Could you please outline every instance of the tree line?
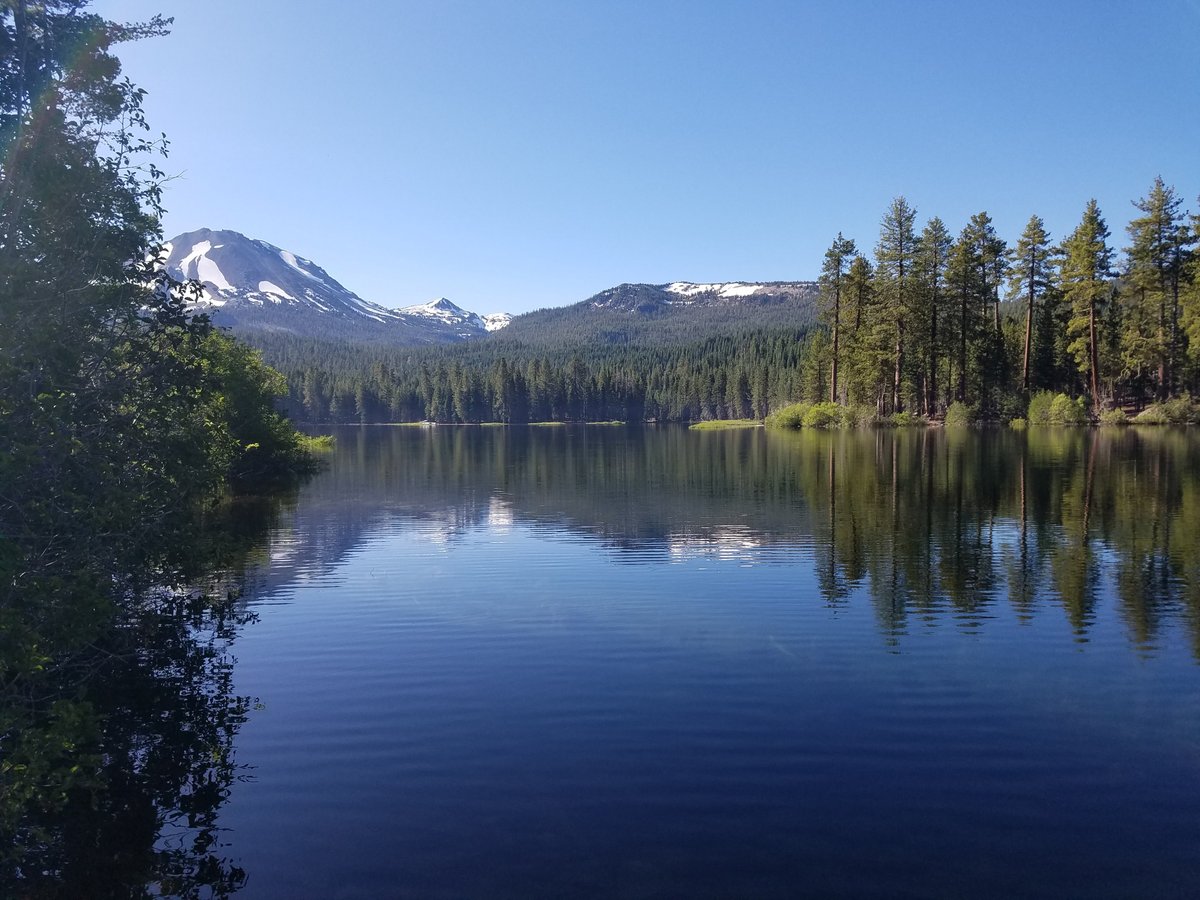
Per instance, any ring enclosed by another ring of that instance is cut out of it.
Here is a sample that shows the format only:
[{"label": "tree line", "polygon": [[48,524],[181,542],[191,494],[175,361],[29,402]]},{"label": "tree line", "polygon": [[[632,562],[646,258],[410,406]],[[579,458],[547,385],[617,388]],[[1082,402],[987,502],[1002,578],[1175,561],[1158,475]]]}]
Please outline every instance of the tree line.
[{"label": "tree line", "polygon": [[870,256],[839,232],[823,258],[816,323],[799,307],[790,311],[795,321],[731,330],[724,319],[706,337],[677,323],[665,334],[656,334],[654,320],[639,324],[625,341],[603,339],[634,313],[607,311],[606,328],[568,308],[549,318],[547,328],[450,347],[396,348],[335,346],[322,341],[264,332],[247,335],[287,377],[287,410],[298,419],[321,422],[692,421],[727,418],[761,418],[788,403],[825,401],[872,410],[876,419],[907,413],[939,419],[955,401],[986,420],[1022,417],[1031,398],[1043,390],[1087,399],[1092,417],[1114,408],[1142,409],[1146,404],[1200,390],[1200,217],[1185,214],[1178,193],[1157,177],[1126,227],[1127,244],[1119,261],[1116,246],[1096,201],[1088,201],[1077,228],[1056,243],[1036,214],[1012,245],[999,235],[987,211],[972,216],[956,238],[937,216],[918,230],[916,209],[903,197],[894,199],[883,217],[878,240]]},{"label": "tree line", "polygon": [[821,376],[805,353],[809,339],[806,327],[777,327],[733,332],[679,344],[531,346],[523,343],[483,341],[438,348],[391,348],[339,345],[287,335],[259,333],[248,336],[287,377],[286,411],[298,419],[317,422],[378,422],[431,421],[449,423],[567,421],[691,421],[716,418],[760,418],[795,395],[813,390]]},{"label": "tree line", "polygon": [[812,344],[825,374],[822,394],[798,399],[872,405],[882,414],[910,411],[936,417],[954,400],[972,406],[982,417],[1017,417],[1034,392],[1045,390],[1088,397],[1093,416],[1106,409],[1163,400],[1200,387],[1200,281],[1195,247],[1200,240],[1200,217],[1185,215],[1178,192],[1157,177],[1145,197],[1134,202],[1136,214],[1126,226],[1128,241],[1119,264],[1111,233],[1095,200],[1088,201],[1077,228],[1055,243],[1041,218],[1033,214],[1014,245],[999,236],[988,213],[974,214],[955,238],[941,219],[933,216],[918,232],[916,211],[904,197],[894,199],[884,216],[871,260],[853,240],[839,233],[823,256],[820,313],[828,339]]}]

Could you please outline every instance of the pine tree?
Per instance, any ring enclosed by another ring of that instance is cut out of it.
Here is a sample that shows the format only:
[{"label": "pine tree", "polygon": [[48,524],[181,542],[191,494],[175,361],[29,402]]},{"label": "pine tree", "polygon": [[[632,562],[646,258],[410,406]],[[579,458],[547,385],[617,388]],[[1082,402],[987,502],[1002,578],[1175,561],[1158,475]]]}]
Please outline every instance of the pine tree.
[{"label": "pine tree", "polygon": [[822,316],[831,332],[829,398],[832,403],[838,401],[841,326],[842,316],[842,291],[847,269],[857,252],[854,240],[845,238],[840,231],[825,255],[820,279],[822,308]]},{"label": "pine tree", "polygon": [[1061,276],[1064,295],[1072,310],[1067,330],[1071,340],[1069,347],[1078,368],[1086,377],[1094,411],[1100,410],[1100,319],[1112,294],[1112,276],[1113,252],[1108,245],[1109,232],[1096,202],[1093,198],[1087,204],[1081,223],[1064,242]]},{"label": "pine tree", "polygon": [[926,225],[920,237],[916,262],[916,278],[918,285],[918,302],[924,327],[922,335],[927,366],[923,377],[925,381],[923,395],[926,415],[936,414],[939,401],[937,382],[940,345],[945,339],[946,329],[942,320],[945,312],[942,308],[946,301],[946,274],[952,239],[942,220],[934,216]]},{"label": "pine tree", "polygon": [[916,212],[903,197],[896,197],[882,219],[879,241],[876,247],[876,277],[882,301],[881,309],[884,314],[879,323],[889,333],[893,348],[893,372],[890,396],[890,409],[898,412],[902,407],[902,380],[905,361],[906,328],[914,299],[914,266],[917,247],[917,237],[914,227]]},{"label": "pine tree", "polygon": [[1022,364],[1022,389],[1028,394],[1030,387],[1034,324],[1038,301],[1053,289],[1055,276],[1054,251],[1041,218],[1034,214],[1028,222],[1016,246],[1010,253],[1011,269],[1009,280],[1009,290],[1014,297],[1024,299],[1026,308]]},{"label": "pine tree", "polygon": [[864,403],[874,389],[874,356],[871,338],[876,304],[874,271],[869,261],[861,255],[856,255],[852,261],[846,277],[845,293],[849,307],[847,319],[848,334],[845,355],[850,376],[846,394],[851,403]]},{"label": "pine tree", "polygon": [[980,268],[975,242],[968,225],[951,247],[948,259],[946,277],[954,311],[951,321],[953,325],[957,359],[955,369],[955,399],[961,403],[967,402],[970,370],[970,351],[980,330],[980,308],[977,301],[980,291],[978,284]]},{"label": "pine tree", "polygon": [[1180,329],[1180,294],[1187,246],[1190,242],[1181,211],[1182,200],[1158,177],[1147,197],[1133,202],[1142,215],[1130,221],[1127,230],[1132,242],[1126,250],[1128,261],[1127,277],[1128,289],[1129,326],[1124,330],[1127,364],[1134,370],[1149,366],[1156,369],[1157,393],[1161,400],[1173,391]]}]

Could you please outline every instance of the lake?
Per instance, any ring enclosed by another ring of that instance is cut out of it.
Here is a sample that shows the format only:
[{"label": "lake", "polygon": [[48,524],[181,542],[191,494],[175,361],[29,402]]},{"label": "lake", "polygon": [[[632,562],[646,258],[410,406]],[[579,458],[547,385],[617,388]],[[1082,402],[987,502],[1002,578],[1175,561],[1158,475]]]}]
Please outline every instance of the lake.
[{"label": "lake", "polygon": [[232,691],[252,700],[233,747],[237,770],[219,812],[221,855],[244,870],[244,897],[1014,897],[1195,897],[1200,890],[1200,440],[1194,431],[1065,429],[1028,431],[690,432],[682,428],[440,426],[339,428],[331,464],[278,513],[249,572],[244,605],[258,620],[241,627],[232,646]]}]

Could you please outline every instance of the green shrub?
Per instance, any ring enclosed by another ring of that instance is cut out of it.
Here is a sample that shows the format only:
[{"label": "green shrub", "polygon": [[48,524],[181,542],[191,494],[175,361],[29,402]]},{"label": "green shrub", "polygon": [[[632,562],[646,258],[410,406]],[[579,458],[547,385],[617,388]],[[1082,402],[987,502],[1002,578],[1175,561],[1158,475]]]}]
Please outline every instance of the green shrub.
[{"label": "green shrub", "polygon": [[767,417],[765,423],[767,427],[785,429],[798,429],[802,427],[804,418],[811,406],[809,403],[801,402],[784,407]]},{"label": "green shrub", "polygon": [[1086,424],[1088,420],[1086,411],[1085,402],[1082,397],[1073,400],[1065,394],[1058,394],[1052,401],[1049,412],[1050,424],[1068,426]]},{"label": "green shrub", "polygon": [[1165,410],[1161,404],[1154,404],[1145,409],[1135,417],[1133,421],[1137,424],[1142,425],[1166,425],[1170,423]]},{"label": "green shrub", "polygon": [[837,403],[823,402],[811,406],[803,417],[803,426],[811,428],[831,428],[840,426],[842,422],[841,408]]},{"label": "green shrub", "polygon": [[1009,421],[1009,427],[1014,430],[1019,431],[1023,431],[1026,429],[1027,425],[1026,419],[1022,418],[1014,418]]},{"label": "green shrub", "polygon": [[1099,417],[1099,424],[1103,426],[1124,426],[1129,424],[1129,419],[1123,409],[1119,408],[1102,411]]},{"label": "green shrub", "polygon": [[1032,425],[1050,425],[1050,409],[1055,397],[1052,392],[1043,390],[1036,393],[1031,397],[1027,412],[1027,424]]},{"label": "green shrub", "polygon": [[974,420],[974,414],[972,409],[968,406],[960,401],[956,401],[951,404],[946,413],[945,420],[946,427],[963,427],[970,426]]},{"label": "green shrub", "polygon": [[[734,419],[732,420],[708,420],[691,424],[688,429],[701,431],[708,430],[728,430],[758,427],[760,423],[754,419]],[[587,423],[590,424],[609,424],[607,423]]]},{"label": "green shrub", "polygon": [[1162,403],[1167,419],[1170,423],[1176,425],[1192,424],[1197,421],[1197,410],[1189,396],[1185,395]]},{"label": "green shrub", "polygon": [[1165,425],[1185,425],[1200,422],[1200,411],[1188,395],[1149,406],[1138,415],[1133,421],[1138,424]]},{"label": "green shrub", "polygon": [[904,411],[893,414],[888,421],[891,426],[896,427],[912,427],[924,424],[923,419],[911,412]]},{"label": "green shrub", "polygon": [[327,434],[314,436],[302,435],[300,439],[300,446],[305,450],[311,453],[320,452],[330,452],[336,447],[336,438],[332,435]]},{"label": "green shrub", "polygon": [[841,423],[843,427],[852,428],[868,428],[874,425],[877,420],[877,414],[874,407],[867,405],[842,406],[841,413]]}]

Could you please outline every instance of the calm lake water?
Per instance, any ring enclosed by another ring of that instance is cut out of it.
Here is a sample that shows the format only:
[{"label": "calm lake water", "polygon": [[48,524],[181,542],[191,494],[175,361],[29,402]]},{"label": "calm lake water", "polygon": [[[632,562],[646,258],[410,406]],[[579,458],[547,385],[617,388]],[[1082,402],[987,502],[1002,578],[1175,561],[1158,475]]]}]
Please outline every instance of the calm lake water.
[{"label": "calm lake water", "polygon": [[341,428],[329,469],[304,487],[271,528],[245,598],[256,618],[234,641],[233,690],[256,701],[233,746],[240,773],[220,811],[222,854],[246,870],[245,897],[1113,897],[1200,896],[1200,444],[1196,432],[1136,431],[768,433],[598,427]]}]

